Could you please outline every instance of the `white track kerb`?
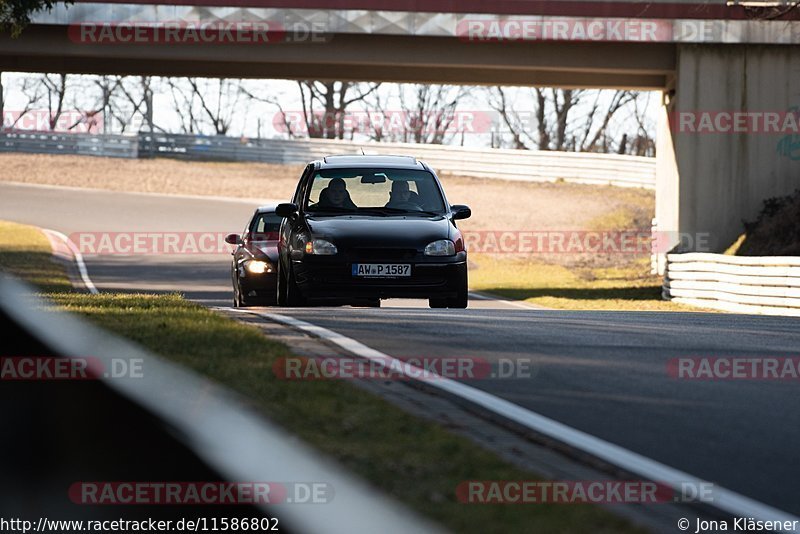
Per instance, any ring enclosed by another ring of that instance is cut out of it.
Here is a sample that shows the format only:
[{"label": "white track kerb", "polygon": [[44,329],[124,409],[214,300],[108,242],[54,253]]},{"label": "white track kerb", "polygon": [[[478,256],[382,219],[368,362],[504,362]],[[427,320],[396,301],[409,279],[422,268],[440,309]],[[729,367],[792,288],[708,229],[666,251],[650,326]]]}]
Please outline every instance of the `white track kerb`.
[{"label": "white track kerb", "polygon": [[89,277],[87,268],[82,255],[78,247],[63,233],[49,229],[43,229],[44,233],[48,233],[62,241],[69,249],[72,254],[78,269],[82,282],[91,294],[98,294],[99,292]]},{"label": "white track kerb", "polygon": [[[430,381],[430,371],[425,383],[470,402],[543,435],[547,436],[646,479],[668,485],[679,492],[688,486],[699,487],[706,484],[713,488],[713,501],[707,504],[737,517],[748,517],[764,521],[800,521],[797,517],[658,462],[629,450],[558,422],[466,384],[442,377]],[[409,369],[405,374],[412,380],[426,374],[420,369],[409,365],[357,341],[325,328],[286,315],[242,310],[235,311],[254,314],[301,330],[335,344],[355,355],[392,369]],[[785,532],[800,532],[800,530],[784,531]]]}]

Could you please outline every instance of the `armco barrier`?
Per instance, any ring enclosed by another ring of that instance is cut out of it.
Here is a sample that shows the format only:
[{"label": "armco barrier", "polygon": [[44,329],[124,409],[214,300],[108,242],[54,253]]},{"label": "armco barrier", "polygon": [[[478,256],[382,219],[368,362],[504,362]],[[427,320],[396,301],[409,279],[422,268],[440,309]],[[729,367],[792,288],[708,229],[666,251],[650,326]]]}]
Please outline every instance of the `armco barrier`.
[{"label": "armco barrier", "polygon": [[733,256],[705,253],[667,254],[667,263],[662,292],[664,299],[692,305],[737,312],[777,315],[800,316],[800,257],[757,257]]},{"label": "armco barrier", "polygon": [[17,132],[0,132],[0,151],[57,154],[80,154],[123,158],[164,157],[198,161],[241,161],[299,165],[331,154],[354,153],[383,154],[401,154],[412,155],[427,162],[439,173],[480,178],[541,182],[563,181],[576,183],[655,188],[655,159],[627,155],[475,148],[451,146],[398,143],[361,143],[350,141],[319,139],[264,139],[144,133],[132,136]]},{"label": "armco barrier", "polygon": [[[363,483],[254,411],[250,402],[199,375],[153,355],[127,341],[111,335],[65,311],[53,311],[48,303],[34,296],[26,286],[0,273],[0,327],[5,334],[0,349],[1,358],[51,359],[68,360],[92,358],[108,371],[119,361],[138,361],[139,376],[108,378],[103,374],[94,380],[3,380],[0,386],[0,427],[3,431],[0,453],[5,462],[0,475],[0,518],[22,517],[35,523],[37,517],[62,520],[143,519],[169,520],[206,517],[210,526],[213,518],[279,518],[278,531],[295,533],[412,532],[439,532],[439,528]],[[69,490],[78,481],[261,482],[325,482],[333,491],[326,503],[300,504],[287,500],[281,504],[147,505],[108,504],[101,506],[70,503]]]},{"label": "armco barrier", "polygon": [[84,155],[108,157],[138,158],[138,139],[134,136],[81,134],[72,134],[16,131],[17,132],[0,132],[0,152],[19,152],[30,153]]}]

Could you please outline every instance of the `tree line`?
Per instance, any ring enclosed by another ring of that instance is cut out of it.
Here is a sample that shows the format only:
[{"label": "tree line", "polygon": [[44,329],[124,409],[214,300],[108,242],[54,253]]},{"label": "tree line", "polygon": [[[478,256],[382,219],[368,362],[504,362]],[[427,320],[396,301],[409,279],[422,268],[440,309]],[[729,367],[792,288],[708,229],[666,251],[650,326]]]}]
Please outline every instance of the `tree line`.
[{"label": "tree line", "polygon": [[[307,80],[283,83],[283,92],[276,90],[275,80],[217,79],[213,78],[44,74],[16,75],[0,74],[0,112],[5,130],[18,128],[27,114],[37,113],[45,117],[38,123],[44,130],[93,131],[93,125],[102,125],[102,132],[113,133],[151,132],[262,137],[349,139],[388,142],[476,145],[465,137],[478,134],[482,145],[497,148],[614,153],[654,156],[654,123],[647,110],[654,93],[618,90],[462,86]],[[12,113],[4,113],[4,104],[13,90],[17,104]]]}]

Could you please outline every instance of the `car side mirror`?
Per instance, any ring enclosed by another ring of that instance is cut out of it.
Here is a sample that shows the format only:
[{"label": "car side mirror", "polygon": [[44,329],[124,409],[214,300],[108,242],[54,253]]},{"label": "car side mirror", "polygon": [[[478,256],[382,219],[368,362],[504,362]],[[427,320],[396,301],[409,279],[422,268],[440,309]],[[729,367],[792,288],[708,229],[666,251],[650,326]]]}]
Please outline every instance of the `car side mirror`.
[{"label": "car side mirror", "polygon": [[451,205],[452,218],[455,220],[467,219],[467,218],[471,217],[471,210],[468,206],[464,205]]},{"label": "car side mirror", "polygon": [[242,241],[239,235],[237,234],[228,234],[225,238],[225,242],[232,245],[238,245],[242,243]]},{"label": "car side mirror", "polygon": [[296,203],[282,203],[278,204],[275,210],[276,215],[283,217],[289,217],[295,214],[299,209]]}]

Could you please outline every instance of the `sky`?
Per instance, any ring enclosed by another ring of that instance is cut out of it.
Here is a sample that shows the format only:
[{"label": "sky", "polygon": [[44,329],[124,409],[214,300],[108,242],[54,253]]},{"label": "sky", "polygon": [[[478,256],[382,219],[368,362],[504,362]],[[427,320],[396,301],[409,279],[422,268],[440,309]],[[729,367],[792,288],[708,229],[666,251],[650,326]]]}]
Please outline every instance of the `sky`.
[{"label": "sky", "polygon": [[[234,136],[273,138],[287,138],[282,119],[287,116],[294,125],[300,123],[302,108],[297,82],[288,80],[244,80],[240,83],[250,93],[264,100],[272,100],[275,104],[249,99],[232,88],[222,101],[222,106],[230,113],[231,125],[228,134]],[[492,130],[503,130],[503,125],[499,116],[491,107],[487,87],[469,88],[458,100],[456,119],[464,133],[446,136],[446,142],[467,146],[486,147],[492,144]],[[379,117],[367,114],[365,106],[354,103],[349,119],[359,132],[367,129],[369,119],[381,121],[387,131],[399,132],[407,116],[403,111],[400,95],[404,94],[406,102],[413,102],[414,85],[385,83],[369,98],[373,101],[379,98],[386,113]],[[69,83],[73,90],[68,92],[64,108],[68,112],[61,124],[73,124],[83,111],[97,107],[101,92],[90,76],[70,75]],[[36,89],[40,75],[21,73],[3,73],[5,100],[4,122],[8,125],[25,107],[28,97],[22,87],[27,83],[27,94]],[[176,109],[173,95],[164,79],[156,82],[153,102],[155,123],[168,131],[175,132],[180,131],[181,119]],[[519,118],[529,129],[535,128],[534,105],[530,88],[505,88],[509,104],[516,110]],[[648,129],[654,133],[656,114],[661,98],[659,93],[651,92],[640,95],[639,104],[644,111]],[[582,123],[592,104],[599,103],[601,110],[611,97],[613,91],[602,91],[599,96],[593,95],[573,111],[578,125]],[[612,131],[637,131],[632,107],[620,111],[613,121]],[[48,115],[46,99],[19,124],[26,129],[45,124]],[[218,81],[211,79],[198,79],[198,84],[210,107],[216,107]],[[128,133],[136,131],[143,121],[141,116],[136,116],[127,125]],[[120,124],[109,124],[107,119],[105,131],[120,132]],[[365,142],[368,136],[355,133],[354,139]],[[178,105],[185,111],[188,106],[183,100]],[[213,133],[213,129],[207,126],[205,133]],[[286,114],[281,116],[278,105]],[[456,127],[447,131],[455,133]],[[451,94],[459,89],[453,88]]]}]

